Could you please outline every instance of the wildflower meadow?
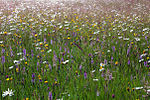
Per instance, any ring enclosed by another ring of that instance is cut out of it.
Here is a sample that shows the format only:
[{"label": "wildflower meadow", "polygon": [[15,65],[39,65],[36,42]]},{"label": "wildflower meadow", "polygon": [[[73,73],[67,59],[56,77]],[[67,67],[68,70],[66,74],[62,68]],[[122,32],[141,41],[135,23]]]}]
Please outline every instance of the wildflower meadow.
[{"label": "wildflower meadow", "polygon": [[0,100],[149,100],[150,98],[150,0],[0,0]]}]

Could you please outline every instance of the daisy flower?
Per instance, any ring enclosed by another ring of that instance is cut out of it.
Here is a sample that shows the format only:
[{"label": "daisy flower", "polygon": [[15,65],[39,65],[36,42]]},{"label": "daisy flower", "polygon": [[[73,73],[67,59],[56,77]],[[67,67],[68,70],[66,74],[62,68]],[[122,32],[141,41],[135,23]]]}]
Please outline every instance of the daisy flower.
[{"label": "daisy flower", "polygon": [[12,91],[12,88],[10,91],[8,87],[8,91],[3,92],[2,96],[4,97],[8,95],[10,96],[14,95],[14,91]]}]

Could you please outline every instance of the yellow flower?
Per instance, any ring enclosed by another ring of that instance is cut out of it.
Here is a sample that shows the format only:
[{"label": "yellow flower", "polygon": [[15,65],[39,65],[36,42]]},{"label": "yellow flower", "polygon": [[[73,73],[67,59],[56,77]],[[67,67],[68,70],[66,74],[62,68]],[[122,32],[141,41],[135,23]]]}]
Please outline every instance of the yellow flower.
[{"label": "yellow flower", "polygon": [[38,43],[40,40],[41,39],[37,39]]},{"label": "yellow flower", "polygon": [[27,62],[24,63],[27,65]]},{"label": "yellow flower", "polygon": [[70,45],[73,45],[73,42],[70,42]]},{"label": "yellow flower", "polygon": [[55,84],[57,84],[57,81],[55,81]]},{"label": "yellow flower", "polygon": [[4,47],[4,44],[1,44],[1,47]]},{"label": "yellow flower", "polygon": [[118,61],[116,61],[115,64],[116,66],[118,63]]},{"label": "yellow flower", "polygon": [[43,50],[40,51],[43,52],[44,52],[44,48]]},{"label": "yellow flower", "polygon": [[70,40],[72,38],[69,37],[66,39]]},{"label": "yellow flower", "polygon": [[49,81],[45,81],[43,82],[47,84],[48,82]]},{"label": "yellow flower", "polygon": [[29,100],[29,98],[26,98],[26,100]]},{"label": "yellow flower", "polygon": [[7,34],[7,32],[4,32],[4,34]]},{"label": "yellow flower", "polygon": [[78,71],[75,71],[76,74],[78,74]]},{"label": "yellow flower", "polygon": [[147,61],[149,58],[150,57],[147,57]]},{"label": "yellow flower", "polygon": [[19,68],[16,68],[16,72],[19,72]]},{"label": "yellow flower", "polygon": [[136,32],[135,34],[134,32],[134,36],[137,36]]},{"label": "yellow flower", "polygon": [[37,34],[35,34],[35,37],[37,37]]},{"label": "yellow flower", "polygon": [[131,44],[134,44],[134,42],[131,42]]},{"label": "yellow flower", "polygon": [[11,76],[10,80],[14,79],[12,78]]},{"label": "yellow flower", "polygon": [[43,44],[44,43],[40,43],[41,47]]},{"label": "yellow flower", "polygon": [[42,75],[38,75],[38,78],[42,77],[40,76]]},{"label": "yellow flower", "polygon": [[104,54],[104,52],[101,53]]},{"label": "yellow flower", "polygon": [[45,44],[45,47],[48,47],[48,44]]},{"label": "yellow flower", "polygon": [[7,78],[6,81],[9,81],[11,79]]}]

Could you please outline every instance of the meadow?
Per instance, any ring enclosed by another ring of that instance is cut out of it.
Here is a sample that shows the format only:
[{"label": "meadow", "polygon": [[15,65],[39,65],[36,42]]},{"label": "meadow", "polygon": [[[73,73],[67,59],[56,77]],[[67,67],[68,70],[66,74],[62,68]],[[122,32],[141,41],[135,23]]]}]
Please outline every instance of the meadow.
[{"label": "meadow", "polygon": [[114,100],[149,100],[150,96],[150,0],[80,0],[74,1],[58,0],[57,2],[45,0],[46,1],[8,1],[1,0],[0,3],[0,75],[0,100]]}]

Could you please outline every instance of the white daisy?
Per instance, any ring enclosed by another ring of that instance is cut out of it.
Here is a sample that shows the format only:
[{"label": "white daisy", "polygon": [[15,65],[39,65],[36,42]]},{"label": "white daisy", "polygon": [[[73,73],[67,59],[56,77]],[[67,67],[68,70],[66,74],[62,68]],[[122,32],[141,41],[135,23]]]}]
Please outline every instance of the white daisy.
[{"label": "white daisy", "polygon": [[91,72],[94,73],[96,71],[94,70]]},{"label": "white daisy", "polygon": [[98,81],[98,79],[93,79],[93,81]]},{"label": "white daisy", "polygon": [[143,89],[143,87],[135,87],[135,90]]},{"label": "white daisy", "polygon": [[9,68],[10,70],[14,68],[14,66],[10,66]]},{"label": "white daisy", "polygon": [[62,64],[65,64],[69,62],[69,60],[65,60],[67,61],[62,62]]},{"label": "white daisy", "polygon": [[10,91],[8,87],[8,91],[3,92],[2,96],[4,97],[8,95],[11,96],[15,94],[13,92],[15,91],[12,91],[12,88]]},{"label": "white daisy", "polygon": [[22,55],[24,53],[21,52],[19,53],[16,54],[18,55]]},{"label": "white daisy", "polygon": [[51,49],[46,52],[49,53],[52,51],[52,50]]},{"label": "white daisy", "polygon": [[0,41],[0,44],[4,43],[2,42],[4,41]]}]

